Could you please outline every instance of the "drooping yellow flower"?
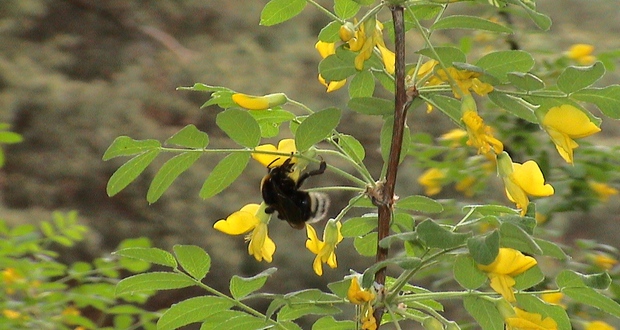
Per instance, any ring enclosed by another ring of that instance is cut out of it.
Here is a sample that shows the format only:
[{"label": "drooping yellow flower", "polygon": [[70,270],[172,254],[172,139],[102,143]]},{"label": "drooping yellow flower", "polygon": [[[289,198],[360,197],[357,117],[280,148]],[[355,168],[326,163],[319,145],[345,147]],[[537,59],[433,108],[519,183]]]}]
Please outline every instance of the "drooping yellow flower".
[{"label": "drooping yellow flower", "polygon": [[375,319],[373,314],[374,310],[372,304],[375,299],[376,295],[369,290],[362,290],[359,284],[357,277],[353,277],[349,288],[347,292],[347,297],[352,304],[360,305],[360,322],[362,325],[362,329],[374,330],[377,329],[376,319]]},{"label": "drooping yellow flower", "polygon": [[517,208],[521,208],[521,215],[525,215],[529,204],[529,200],[528,195],[539,197],[550,196],[554,194],[554,188],[549,184],[545,184],[545,179],[537,163],[531,160],[521,164],[517,163],[513,163],[508,154],[505,152],[498,157],[498,171],[503,180],[507,197],[516,204]]},{"label": "drooping yellow flower", "polygon": [[322,276],[323,272],[322,263],[325,263],[332,268],[337,268],[337,263],[335,251],[337,244],[341,242],[343,239],[340,229],[342,225],[339,221],[337,222],[332,219],[328,221],[325,227],[323,235],[323,241],[319,240],[314,228],[310,224],[306,224],[308,240],[306,242],[306,248],[316,255],[313,264],[313,269],[317,275]]},{"label": "drooping yellow flower", "polygon": [[547,293],[541,294],[541,299],[546,302],[550,304],[558,305],[566,309],[566,305],[562,304],[561,302],[564,296],[564,294],[560,292],[557,292],[553,293]]},{"label": "drooping yellow flower", "polygon": [[450,84],[455,98],[459,99],[467,95],[471,95],[470,89],[472,90],[477,94],[481,96],[485,96],[494,90],[493,86],[487,83],[482,82],[479,78],[482,76],[482,73],[472,71],[455,69],[455,67],[449,67],[445,69],[440,68],[435,71],[435,75],[426,83],[431,86],[445,84]]},{"label": "drooping yellow flower", "polygon": [[428,196],[432,196],[437,194],[441,191],[442,187],[442,181],[446,176],[445,172],[437,168],[430,168],[423,173],[423,174],[418,177],[418,183],[425,187],[425,194]]},{"label": "drooping yellow flower", "polygon": [[601,253],[599,254],[594,255],[593,260],[594,264],[606,270],[608,270],[612,268],[617,264],[618,264],[618,260],[606,254]]},{"label": "drooping yellow flower", "polygon": [[272,262],[272,258],[276,248],[275,243],[269,238],[267,225],[270,217],[264,211],[265,205],[251,204],[247,204],[238,211],[233,213],[225,219],[217,221],[214,225],[215,229],[229,235],[237,235],[249,233],[246,238],[249,242],[248,249],[248,253],[253,256],[258,261],[264,260],[268,262]]},{"label": "drooping yellow flower", "polygon": [[[331,43],[325,42],[319,40],[315,45],[315,47],[323,59],[335,53],[335,43]],[[327,88],[326,92],[331,92],[339,89],[346,84],[346,79],[338,81],[332,81],[328,82],[323,78],[321,74],[319,74],[318,77],[319,82]]]},{"label": "drooping yellow flower", "polygon": [[496,258],[490,265],[485,265],[477,264],[478,268],[487,273],[487,274],[490,279],[490,285],[493,290],[501,294],[507,301],[512,302],[516,301],[512,287],[514,286],[515,282],[514,277],[526,271],[536,265],[537,261],[532,257],[523,255],[520,251],[509,248],[500,248]]},{"label": "drooping yellow flower", "polygon": [[62,316],[77,316],[81,315],[81,313],[79,309],[78,309],[74,306],[69,306],[65,308],[61,313]]},{"label": "drooping yellow flower", "polygon": [[618,194],[619,192],[617,189],[610,186],[604,183],[597,182],[593,181],[589,181],[588,184],[590,187],[597,195],[602,202],[606,202],[608,201],[610,196]]},{"label": "drooping yellow flower", "polygon": [[593,322],[588,322],[585,327],[585,330],[615,330],[616,328],[612,326],[605,322],[601,321],[591,321]]},{"label": "drooping yellow flower", "polygon": [[20,318],[22,314],[19,312],[14,310],[8,309],[4,309],[2,312],[3,315],[8,319],[10,319],[15,320]]},{"label": "drooping yellow flower", "polygon": [[573,139],[586,137],[594,134],[600,132],[600,128],[596,126],[584,112],[569,104],[565,104],[558,107],[552,107],[544,116],[541,122],[543,129],[548,133],[560,154],[564,160],[571,164],[573,163],[573,150],[579,146]]},{"label": "drooping yellow flower", "polygon": [[476,147],[480,154],[488,154],[491,150],[497,154],[501,153],[503,150],[503,143],[493,136],[493,129],[484,123],[483,119],[474,111],[468,111],[463,114],[462,119],[466,126],[469,136],[468,145]]},{"label": "drooping yellow flower", "polygon": [[456,190],[461,192],[467,197],[472,197],[475,193],[474,188],[474,184],[475,184],[477,180],[474,176],[468,176],[463,179],[459,181],[455,184],[455,188]]},{"label": "drooping yellow flower", "polygon": [[[355,52],[359,52],[354,61],[355,68],[359,71],[363,69],[365,61],[371,57],[376,45],[380,53],[387,72],[393,75],[395,64],[395,54],[386,47],[383,38],[382,30],[384,25],[373,17],[368,19],[362,24],[361,23],[352,38],[348,33],[344,33],[349,50]],[[343,37],[341,33],[341,38]]]},{"label": "drooping yellow flower", "polygon": [[282,105],[288,102],[287,96],[283,93],[277,93],[260,96],[251,95],[240,93],[236,93],[232,95],[232,101],[242,108],[249,110],[264,110],[272,108],[278,106]]},{"label": "drooping yellow flower", "polygon": [[[290,155],[296,152],[296,147],[294,139],[283,139],[279,141],[279,142],[277,147],[271,144],[258,145],[255,149],[255,151],[264,151],[284,153],[285,154]],[[275,167],[282,165],[286,159],[291,156],[285,156],[274,154],[267,154],[254,152],[251,157],[266,167],[270,166]]]},{"label": "drooping yellow flower", "polygon": [[468,135],[467,131],[464,130],[459,128],[455,128],[446,133],[442,134],[439,138],[440,140],[449,141],[451,142],[450,145],[451,148],[455,148],[461,146],[464,139]]},{"label": "drooping yellow flower", "polygon": [[556,321],[550,317],[542,318],[541,314],[527,312],[518,308],[514,308],[516,313],[514,316],[505,318],[506,330],[557,330],[558,326]]},{"label": "drooping yellow flower", "polygon": [[566,55],[570,59],[574,60],[580,64],[585,65],[592,64],[597,58],[591,54],[594,50],[594,46],[587,44],[573,44],[569,49]]}]

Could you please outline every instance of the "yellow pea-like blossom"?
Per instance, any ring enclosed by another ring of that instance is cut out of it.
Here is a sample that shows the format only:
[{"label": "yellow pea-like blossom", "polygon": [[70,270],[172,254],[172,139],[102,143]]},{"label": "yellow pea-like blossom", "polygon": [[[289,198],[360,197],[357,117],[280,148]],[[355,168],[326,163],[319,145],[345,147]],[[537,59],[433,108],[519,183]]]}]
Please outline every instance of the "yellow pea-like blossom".
[{"label": "yellow pea-like blossom", "polygon": [[[297,151],[294,139],[283,139],[279,141],[279,142],[277,147],[271,144],[266,144],[255,147],[254,151],[263,151],[283,153],[289,155],[293,154]],[[291,156],[285,156],[274,154],[269,154],[254,152],[251,157],[266,167],[270,166],[275,167],[282,165],[286,159]]]},{"label": "yellow pea-like blossom", "polygon": [[450,146],[451,148],[455,148],[461,146],[464,139],[464,138],[468,136],[467,130],[466,132],[465,130],[458,128],[454,129],[453,129],[446,133],[442,134],[439,138],[440,140],[449,141],[450,141]]},{"label": "yellow pea-like blossom", "polygon": [[593,63],[596,61],[596,57],[592,55],[594,50],[594,46],[587,44],[575,44],[571,46],[566,54],[567,57],[575,61],[580,64],[584,65],[588,65]]},{"label": "yellow pea-like blossom", "polygon": [[557,322],[551,317],[546,317],[543,319],[542,315],[536,313],[532,313],[522,310],[518,308],[514,308],[516,314],[512,316],[505,319],[506,330],[558,330]]},{"label": "yellow pea-like blossom", "polygon": [[266,110],[278,106],[282,105],[288,102],[287,96],[283,93],[277,93],[260,96],[251,95],[240,93],[236,93],[231,96],[233,102],[239,106],[245,109],[250,110]]},{"label": "yellow pea-like blossom", "polygon": [[509,248],[500,248],[497,257],[491,264],[485,265],[477,264],[478,268],[483,271],[486,272],[490,280],[490,285],[493,290],[501,294],[508,302],[512,302],[516,301],[513,290],[515,283],[514,277],[523,273],[537,264],[537,260],[532,257],[523,255],[520,251]]},{"label": "yellow pea-like blossom", "polygon": [[[325,58],[335,53],[335,43],[331,43],[325,42],[319,40],[315,45],[315,48],[319,53],[322,58]],[[332,81],[328,82],[323,78],[321,74],[319,74],[318,77],[319,82],[327,88],[326,91],[328,93],[339,89],[343,87],[346,83],[346,79],[338,81]]]},{"label": "yellow pea-like blossom", "polygon": [[352,37],[345,31],[341,33],[341,39],[344,33],[344,39],[348,38],[347,43],[348,49],[354,52],[359,52],[354,61],[355,68],[359,71],[363,69],[365,61],[371,57],[376,45],[380,53],[387,72],[393,75],[395,66],[395,54],[386,47],[383,38],[382,29],[383,31],[383,24],[374,18],[370,18],[359,26]]},{"label": "yellow pea-like blossom", "polygon": [[593,256],[593,262],[598,266],[606,270],[610,270],[612,268],[617,264],[618,264],[618,260],[606,254],[604,254],[600,253]]},{"label": "yellow pea-like blossom", "polygon": [[350,286],[347,292],[347,297],[350,302],[357,305],[360,305],[360,322],[362,326],[361,329],[368,330],[373,330],[377,329],[376,319],[375,319],[373,314],[374,310],[372,305],[376,297],[376,295],[370,290],[362,290],[359,284],[357,276],[352,278]]},{"label": "yellow pea-like blossom", "polygon": [[342,225],[339,221],[335,221],[333,220],[328,221],[325,227],[323,235],[323,242],[319,239],[315,230],[310,224],[306,224],[307,234],[308,239],[306,240],[306,248],[316,255],[313,264],[313,269],[317,275],[322,276],[323,273],[322,264],[325,263],[332,268],[337,268],[337,261],[335,251],[337,244],[341,242],[343,239],[340,229]]},{"label": "yellow pea-like blossom", "polygon": [[464,96],[461,107],[462,115],[462,120],[466,127],[469,137],[467,144],[476,148],[477,148],[479,154],[487,154],[492,151],[496,154],[500,154],[503,150],[503,143],[493,136],[493,129],[489,126],[485,124],[483,119],[478,115],[476,107],[475,101],[471,95],[469,95],[465,97]]},{"label": "yellow pea-like blossom", "polygon": [[564,294],[560,292],[556,292],[552,293],[547,293],[541,294],[541,299],[546,302],[550,304],[558,305],[566,309],[566,305],[562,304],[561,302],[564,297]]},{"label": "yellow pea-like blossom", "polygon": [[593,181],[589,181],[588,184],[590,187],[597,195],[602,202],[606,202],[609,200],[610,196],[617,195],[619,192],[616,188],[612,187],[607,184]]},{"label": "yellow pea-like blossom", "polygon": [[507,197],[516,204],[517,208],[521,208],[521,215],[525,215],[529,204],[529,196],[543,197],[554,195],[554,188],[549,184],[545,184],[545,180],[540,168],[536,162],[531,160],[521,164],[517,163],[513,163],[508,154],[505,152],[498,157],[498,171],[503,180]]},{"label": "yellow pea-like blossom", "polygon": [[588,322],[585,326],[584,330],[615,330],[616,328],[612,326],[605,322],[596,320],[598,321],[596,321]]},{"label": "yellow pea-like blossom", "polygon": [[599,127],[594,124],[586,114],[572,105],[566,104],[560,106],[550,108],[540,121],[543,128],[549,135],[557,150],[564,160],[571,164],[573,163],[573,150],[579,146],[573,139],[586,137],[592,135],[601,131]]},{"label": "yellow pea-like blossom", "polygon": [[425,194],[428,196],[432,196],[437,194],[441,191],[442,187],[442,181],[446,176],[445,172],[437,168],[430,168],[423,173],[423,174],[418,177],[418,183],[425,187]]},{"label": "yellow pea-like blossom", "polygon": [[249,241],[248,249],[248,253],[253,256],[258,261],[264,260],[268,262],[272,262],[276,247],[275,243],[269,238],[267,225],[270,217],[264,211],[265,205],[251,204],[247,204],[238,211],[233,213],[225,219],[217,221],[214,225],[215,229],[229,235],[235,235],[246,234],[246,240]]}]

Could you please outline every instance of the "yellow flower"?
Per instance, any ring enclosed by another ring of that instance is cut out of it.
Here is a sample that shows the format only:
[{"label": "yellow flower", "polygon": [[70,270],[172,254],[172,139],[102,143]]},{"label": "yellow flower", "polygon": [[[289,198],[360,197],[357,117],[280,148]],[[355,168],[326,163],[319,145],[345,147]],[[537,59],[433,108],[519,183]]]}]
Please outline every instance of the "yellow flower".
[{"label": "yellow flower", "polygon": [[454,129],[453,129],[448,132],[441,135],[439,139],[441,140],[450,141],[450,146],[451,148],[455,148],[461,146],[463,139],[469,134],[465,130],[458,128]]},{"label": "yellow flower", "polygon": [[336,254],[335,253],[336,245],[342,241],[343,237],[340,231],[341,223],[333,220],[328,221],[324,230],[323,237],[323,242],[318,238],[315,230],[310,224],[306,224],[308,240],[306,242],[306,246],[312,253],[317,254],[313,263],[313,268],[316,274],[320,276],[323,274],[322,263],[325,263],[332,268],[336,268],[337,266]]},{"label": "yellow flower", "polygon": [[605,322],[601,321],[591,321],[593,322],[588,322],[585,327],[585,330],[615,330],[615,327],[614,327],[610,325]]},{"label": "yellow flower", "polygon": [[[277,147],[271,144],[266,144],[255,147],[255,151],[263,151],[283,153],[289,155],[295,153],[296,151],[295,139],[283,139],[279,141],[279,142]],[[268,166],[275,167],[282,165],[286,159],[287,159],[291,156],[285,156],[273,154],[269,154],[259,153],[254,152],[251,157],[266,167]]]},{"label": "yellow flower", "polygon": [[574,60],[580,64],[585,65],[592,64],[596,60],[595,56],[591,55],[594,49],[594,46],[587,44],[575,44],[570,47],[567,53],[567,57]]},{"label": "yellow flower", "polygon": [[560,292],[555,292],[557,293],[547,293],[541,294],[541,299],[546,302],[550,304],[558,305],[564,308],[566,308],[567,307],[563,304],[561,302],[564,296],[564,294]]},{"label": "yellow flower", "polygon": [[549,184],[545,184],[545,179],[537,163],[531,160],[521,164],[513,163],[508,154],[504,152],[498,158],[498,167],[499,173],[504,182],[506,194],[509,199],[516,204],[517,208],[521,208],[521,215],[525,215],[529,204],[529,200],[528,195],[537,197],[550,196],[554,194],[554,188]]},{"label": "yellow flower", "polygon": [[460,99],[464,96],[471,94],[469,90],[473,90],[477,94],[481,96],[485,96],[489,93],[494,90],[493,86],[487,83],[482,82],[479,78],[483,75],[478,72],[457,69],[454,67],[449,67],[445,69],[441,68],[437,69],[435,74],[427,83],[427,85],[431,86],[443,84],[450,84],[455,97]]},{"label": "yellow flower", "polygon": [[573,163],[573,150],[579,146],[573,139],[586,137],[594,134],[600,132],[600,128],[596,126],[584,112],[569,104],[565,104],[558,107],[552,107],[544,116],[541,122],[543,127],[548,133],[560,154],[564,160],[571,164]]},{"label": "yellow flower", "polygon": [[608,201],[610,196],[618,194],[618,190],[604,183],[589,181],[588,183],[591,189],[595,191],[601,201],[606,202]]},{"label": "yellow flower", "polygon": [[231,96],[233,102],[239,106],[248,110],[264,110],[272,108],[276,106],[282,105],[286,103],[288,99],[284,93],[277,93],[260,96],[249,95],[241,93],[236,93]]},{"label": "yellow flower", "polygon": [[15,320],[20,318],[21,317],[21,313],[14,310],[6,309],[5,308],[2,312],[5,317],[9,319]]},{"label": "yellow flower", "polygon": [[487,274],[490,279],[490,285],[493,290],[501,294],[507,301],[512,302],[516,301],[512,288],[515,283],[514,277],[526,271],[536,265],[537,261],[532,257],[523,255],[520,251],[509,248],[500,248],[496,258],[490,265],[485,265],[477,264],[478,268],[487,273]]},{"label": "yellow flower", "polygon": [[593,259],[594,263],[598,266],[604,269],[608,270],[614,267],[618,262],[619,261],[610,256],[605,254],[596,254]]},{"label": "yellow flower", "polygon": [[376,319],[374,317],[373,312],[373,308],[372,304],[375,299],[376,295],[369,290],[362,290],[359,284],[357,277],[353,277],[349,288],[347,292],[347,297],[352,304],[361,305],[360,320],[362,325],[362,329],[374,330],[377,329]]},{"label": "yellow flower", "polygon": [[447,176],[442,170],[435,168],[430,168],[424,172],[418,179],[418,183],[425,187],[425,195],[432,196],[437,194],[441,191],[442,187],[442,180]]},{"label": "yellow flower", "polygon": [[217,221],[214,225],[215,229],[229,235],[237,235],[249,233],[246,237],[246,240],[249,240],[248,251],[250,255],[254,256],[257,261],[262,261],[263,259],[268,262],[272,262],[272,257],[275,252],[276,247],[274,242],[268,236],[268,230],[267,225],[270,217],[264,213],[264,205],[252,204],[247,204],[238,211],[233,213],[224,220]]},{"label": "yellow flower", "polygon": [[476,111],[469,110],[464,112],[462,119],[466,126],[469,137],[467,144],[476,147],[479,154],[488,154],[491,150],[497,154],[501,153],[503,150],[503,143],[493,136],[493,129],[484,123],[483,119],[478,115]]},{"label": "yellow flower", "polygon": [[[335,43],[330,43],[319,41],[315,45],[315,47],[323,59],[335,53]],[[339,89],[346,84],[346,79],[338,81],[330,81],[329,83],[323,78],[321,74],[319,74],[318,77],[319,82],[327,88],[326,92],[331,92]]]},{"label": "yellow flower", "polygon": [[352,278],[350,286],[347,292],[347,297],[351,303],[360,305],[364,303],[373,301],[376,295],[369,290],[362,290],[359,284],[357,276]]},{"label": "yellow flower", "polygon": [[555,320],[550,317],[542,318],[541,314],[527,312],[518,308],[514,308],[516,314],[512,316],[505,319],[506,326],[506,330],[557,330],[557,324]]},{"label": "yellow flower", "polygon": [[459,181],[455,184],[455,188],[456,190],[461,192],[467,197],[471,197],[473,196],[475,192],[473,188],[473,187],[476,182],[476,178],[472,176],[468,176],[463,179]]},{"label": "yellow flower", "polygon": [[347,42],[349,49],[354,52],[359,52],[354,61],[355,67],[359,72],[364,68],[364,62],[371,57],[375,46],[379,49],[385,68],[388,73],[393,74],[395,65],[395,54],[386,47],[382,35],[383,24],[374,18],[369,18],[355,31],[354,35],[351,39],[349,33],[340,33],[341,37],[345,37],[343,40],[348,38]]}]

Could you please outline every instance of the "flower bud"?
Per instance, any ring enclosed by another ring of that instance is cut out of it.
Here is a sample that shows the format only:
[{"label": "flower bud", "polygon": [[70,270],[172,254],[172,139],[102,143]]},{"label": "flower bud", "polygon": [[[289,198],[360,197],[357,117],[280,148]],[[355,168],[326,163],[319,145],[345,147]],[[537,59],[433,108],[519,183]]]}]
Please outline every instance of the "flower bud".
[{"label": "flower bud", "polygon": [[441,322],[436,319],[432,317],[428,317],[423,320],[422,324],[425,330],[443,330],[444,328]]},{"label": "flower bud", "polygon": [[500,177],[505,178],[503,177],[508,177],[513,171],[513,164],[512,160],[508,154],[504,150],[497,158],[497,166]]},{"label": "flower bud", "polygon": [[516,313],[512,305],[505,299],[499,299],[495,301],[495,305],[501,316],[505,319],[512,317],[516,315]]},{"label": "flower bud", "polygon": [[347,22],[341,26],[339,30],[339,36],[340,38],[343,42],[347,42],[352,39],[355,35],[355,29],[353,23],[349,22]]},{"label": "flower bud", "polygon": [[477,112],[477,106],[475,101],[473,97],[469,94],[463,96],[461,106],[461,112],[464,113],[467,111],[472,111]]},{"label": "flower bud", "polygon": [[250,95],[239,93],[234,93],[232,97],[233,102],[243,108],[250,110],[265,110],[277,106],[285,104],[288,100],[287,96],[283,93],[278,93],[270,94],[263,96],[258,96]]}]

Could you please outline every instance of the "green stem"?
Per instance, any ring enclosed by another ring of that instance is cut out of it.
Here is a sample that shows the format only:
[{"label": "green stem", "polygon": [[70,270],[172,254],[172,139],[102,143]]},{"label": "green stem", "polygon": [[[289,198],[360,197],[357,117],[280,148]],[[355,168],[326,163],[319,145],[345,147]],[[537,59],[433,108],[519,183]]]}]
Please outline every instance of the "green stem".
[{"label": "green stem", "polygon": [[314,6],[320,11],[332,19],[337,21],[344,25],[345,22],[346,21],[340,18],[330,11],[313,0],[305,0],[309,3]]}]

